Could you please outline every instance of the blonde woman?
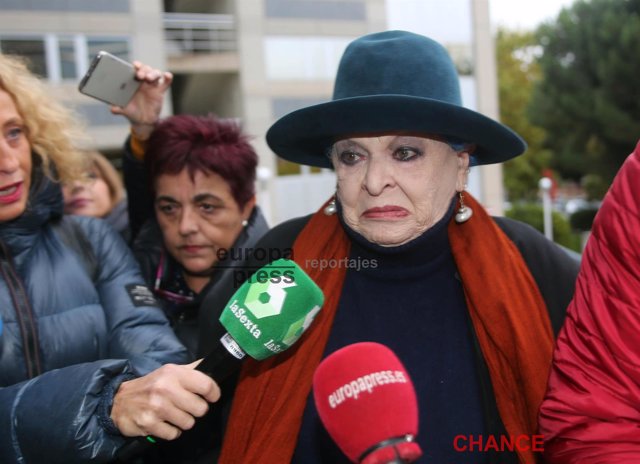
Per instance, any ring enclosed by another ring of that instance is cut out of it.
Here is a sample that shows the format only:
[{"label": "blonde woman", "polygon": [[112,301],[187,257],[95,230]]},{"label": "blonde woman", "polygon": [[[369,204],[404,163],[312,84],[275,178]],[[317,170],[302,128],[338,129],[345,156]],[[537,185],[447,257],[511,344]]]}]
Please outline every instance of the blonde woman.
[{"label": "blonde woman", "polygon": [[[84,155],[74,145],[80,136],[68,112],[48,95],[43,85],[20,60],[0,54],[0,281],[0,430],[0,463],[26,463],[111,462],[127,437],[149,435],[172,440],[194,424],[194,416],[204,415],[210,402],[218,400],[219,390],[213,380],[188,366],[161,364],[186,362],[187,354],[144,285],[135,261],[124,242],[102,221],[89,217],[63,217],[63,203],[60,183],[73,182],[86,168]],[[82,252],[93,257],[95,271],[90,273],[77,245],[73,247],[69,231],[85,238]]]},{"label": "blonde woman", "polygon": [[83,177],[63,185],[64,205],[64,214],[98,217],[105,220],[128,241],[130,236],[126,197],[123,182],[118,172],[111,162],[103,155],[96,151],[87,151],[86,156],[90,164]]}]

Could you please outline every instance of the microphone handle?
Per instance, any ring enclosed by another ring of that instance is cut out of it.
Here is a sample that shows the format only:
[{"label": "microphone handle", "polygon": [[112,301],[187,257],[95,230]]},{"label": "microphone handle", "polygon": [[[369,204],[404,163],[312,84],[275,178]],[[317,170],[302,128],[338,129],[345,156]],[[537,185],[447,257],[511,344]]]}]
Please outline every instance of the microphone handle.
[{"label": "microphone handle", "polygon": [[[235,371],[239,368],[242,362],[242,358],[237,357],[229,351],[226,344],[222,343],[219,347],[207,355],[195,368],[195,369],[204,373],[219,383],[225,380]],[[116,462],[120,462],[125,463],[136,456],[141,454],[153,445],[164,440],[149,436],[140,436],[131,439],[117,451]],[[244,358],[244,352],[239,353]],[[230,336],[226,334],[223,339]],[[236,350],[239,349],[236,344]]]},{"label": "microphone handle", "polygon": [[243,359],[237,357],[232,354],[226,348],[224,349],[214,350],[201,361],[195,368],[197,370],[202,372],[216,381],[217,384],[225,380],[234,372],[239,369]]},{"label": "microphone handle", "polygon": [[414,462],[414,459],[403,458],[398,450],[397,445],[404,442],[410,442],[414,440],[413,435],[405,435],[403,436],[386,439],[372,446],[363,452],[358,459],[358,463],[362,464],[368,456],[383,448],[392,448],[394,452],[394,456],[391,461],[386,461],[385,464],[406,464]]}]

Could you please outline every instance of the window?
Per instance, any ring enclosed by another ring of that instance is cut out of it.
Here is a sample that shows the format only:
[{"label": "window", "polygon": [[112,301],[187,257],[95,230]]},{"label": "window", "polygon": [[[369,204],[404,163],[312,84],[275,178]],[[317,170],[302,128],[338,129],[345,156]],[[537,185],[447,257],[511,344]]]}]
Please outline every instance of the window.
[{"label": "window", "polygon": [[35,0],[0,0],[0,10],[39,11],[74,12],[129,12],[131,8],[129,4],[131,0]]},{"label": "window", "polygon": [[0,51],[4,54],[20,55],[27,58],[29,69],[34,73],[43,77],[49,77],[47,72],[45,48],[45,43],[43,38],[4,38],[0,37]]},{"label": "window", "polygon": [[58,43],[61,79],[75,79],[79,77],[76,70],[75,49],[75,44],[73,39],[60,38]]},{"label": "window", "polygon": [[129,62],[129,40],[125,37],[94,37],[47,34],[39,37],[26,36],[22,37],[12,36],[0,36],[0,53],[20,55],[27,58],[29,67],[32,72],[53,82],[58,82],[62,80],[77,80],[83,75],[94,56],[101,50],[105,50]]},{"label": "window", "polygon": [[340,37],[327,37],[273,36],[265,38],[265,46],[266,74],[269,79],[282,80],[292,79],[297,80],[334,80],[338,64],[344,50],[352,38]]},{"label": "window", "polygon": [[90,62],[97,53],[102,50],[106,51],[126,61],[130,61],[129,54],[129,44],[126,39],[116,38],[88,38],[87,41],[88,58]]},{"label": "window", "polygon": [[320,0],[309,0],[305,1],[295,0],[266,0],[265,10],[267,17],[279,18],[344,21],[366,21],[366,3],[362,0],[350,1],[344,1],[332,0],[328,1]]}]

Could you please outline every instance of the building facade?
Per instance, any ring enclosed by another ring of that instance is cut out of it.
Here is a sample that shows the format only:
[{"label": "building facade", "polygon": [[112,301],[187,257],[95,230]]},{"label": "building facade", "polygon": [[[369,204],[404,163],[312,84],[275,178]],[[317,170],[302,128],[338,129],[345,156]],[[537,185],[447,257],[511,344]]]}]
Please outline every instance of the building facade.
[{"label": "building facade", "polygon": [[[258,200],[272,224],[316,210],[333,192],[336,180],[330,171],[297,166],[278,159],[267,147],[264,134],[274,120],[292,110],[330,99],[338,61],[347,43],[360,35],[392,28],[414,29],[444,43],[450,51],[460,70],[465,105],[492,117],[497,118],[497,90],[494,51],[490,29],[488,0],[455,0],[459,5],[455,11],[443,10],[439,0],[422,0],[432,4],[429,15],[415,27],[390,18],[399,17],[397,8],[406,8],[411,0],[148,0],[0,0],[0,52],[26,55],[31,61],[33,70],[47,79],[53,92],[73,107],[85,122],[95,147],[108,155],[116,162],[129,129],[124,118],[111,115],[107,105],[79,93],[77,87],[93,56],[100,50],[107,50],[129,61],[136,59],[174,73],[174,83],[165,106],[166,113],[216,114],[223,117],[239,118],[252,138],[260,157]],[[472,170],[469,188],[494,214],[502,214],[502,187],[500,166],[488,166]],[[449,37],[435,26],[447,21],[455,28],[467,31],[460,37]]]}]

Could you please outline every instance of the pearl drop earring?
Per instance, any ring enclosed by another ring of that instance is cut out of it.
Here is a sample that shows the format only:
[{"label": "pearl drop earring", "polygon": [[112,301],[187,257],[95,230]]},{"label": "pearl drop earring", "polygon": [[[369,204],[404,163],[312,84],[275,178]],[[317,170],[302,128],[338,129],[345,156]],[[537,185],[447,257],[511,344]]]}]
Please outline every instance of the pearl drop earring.
[{"label": "pearl drop earring", "polygon": [[336,213],[337,209],[335,197],[331,199],[331,200],[324,209],[324,214],[328,216],[330,216]]},{"label": "pearl drop earring", "polygon": [[467,221],[471,218],[473,214],[473,210],[469,207],[464,204],[464,196],[462,190],[459,194],[460,207],[455,215],[455,221],[458,223],[463,223]]}]

